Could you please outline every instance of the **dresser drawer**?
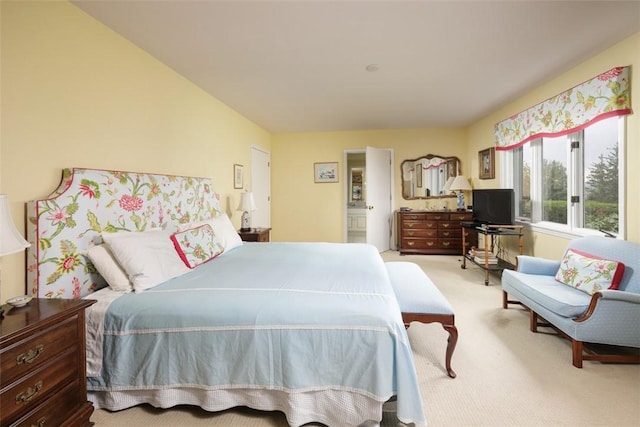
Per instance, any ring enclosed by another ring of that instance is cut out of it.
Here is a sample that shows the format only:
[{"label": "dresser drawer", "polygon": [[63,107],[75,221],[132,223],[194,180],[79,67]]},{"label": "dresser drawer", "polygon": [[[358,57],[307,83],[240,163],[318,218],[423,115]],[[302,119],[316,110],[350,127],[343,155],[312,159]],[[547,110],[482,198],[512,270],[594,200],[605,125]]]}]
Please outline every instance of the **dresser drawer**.
[{"label": "dresser drawer", "polygon": [[438,248],[438,239],[433,238],[415,239],[409,239],[403,238],[402,241],[403,248],[410,249],[423,249]]},{"label": "dresser drawer", "polygon": [[[67,383],[80,378],[79,368],[79,350],[75,347],[71,347],[66,352],[61,354],[54,360],[48,359],[52,363],[41,364],[40,368],[26,375],[17,382],[2,391],[0,398],[0,411],[4,424],[6,419],[10,422],[20,414],[30,410],[46,400],[50,394]],[[79,396],[75,396],[76,403]]]},{"label": "dresser drawer", "polygon": [[460,213],[453,213],[449,214],[449,219],[452,221],[471,221],[473,217],[473,214],[469,212],[462,212]]},{"label": "dresser drawer", "polygon": [[447,213],[426,213],[426,218],[427,220],[436,221],[444,221],[449,220],[449,214]]},{"label": "dresser drawer", "polygon": [[418,238],[423,237],[421,238],[429,237],[433,238],[437,237],[437,229],[433,228],[432,229],[424,228],[417,228],[415,229],[403,229],[402,233],[402,237],[409,238]]},{"label": "dresser drawer", "polygon": [[441,238],[443,239],[439,239],[439,247],[443,248],[444,249],[460,249],[461,251],[461,240],[458,238]]},{"label": "dresser drawer", "polygon": [[0,380],[0,386],[3,388],[8,384],[28,372],[36,369],[44,363],[59,354],[65,351],[72,345],[76,345],[78,334],[78,323],[76,318],[70,318],[60,324],[33,335],[11,347],[2,350],[0,361],[0,370],[2,373]]},{"label": "dresser drawer", "polygon": [[426,218],[426,214],[424,213],[403,213],[399,216],[403,219],[401,220],[410,221],[422,221]]},{"label": "dresser drawer", "polygon": [[402,228],[405,229],[412,229],[429,228],[433,228],[433,222],[423,221],[413,221],[403,220],[402,223]]},{"label": "dresser drawer", "polygon": [[438,237],[443,238],[452,238],[461,239],[462,233],[462,231],[458,228],[453,229],[449,228],[445,228],[443,229],[439,229],[438,232]]}]

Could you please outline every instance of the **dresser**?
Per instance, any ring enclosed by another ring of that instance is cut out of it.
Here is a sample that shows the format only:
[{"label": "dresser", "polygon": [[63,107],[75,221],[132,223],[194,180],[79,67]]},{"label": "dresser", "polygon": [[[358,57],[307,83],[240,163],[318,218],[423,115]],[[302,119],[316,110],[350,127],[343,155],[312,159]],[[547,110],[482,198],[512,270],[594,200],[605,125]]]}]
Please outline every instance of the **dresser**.
[{"label": "dresser", "polygon": [[438,211],[396,211],[397,237],[397,246],[400,254],[451,254],[462,255],[467,251],[462,249],[462,232],[467,233],[465,241],[469,247],[477,244],[477,234],[471,230],[462,228],[461,221],[472,221],[472,212]]},{"label": "dresser", "polygon": [[87,399],[86,383],[85,332],[85,309],[96,301],[89,300],[49,299],[34,299],[23,307],[4,306],[5,313],[0,323],[0,426],[7,426],[87,426],[94,407]]}]

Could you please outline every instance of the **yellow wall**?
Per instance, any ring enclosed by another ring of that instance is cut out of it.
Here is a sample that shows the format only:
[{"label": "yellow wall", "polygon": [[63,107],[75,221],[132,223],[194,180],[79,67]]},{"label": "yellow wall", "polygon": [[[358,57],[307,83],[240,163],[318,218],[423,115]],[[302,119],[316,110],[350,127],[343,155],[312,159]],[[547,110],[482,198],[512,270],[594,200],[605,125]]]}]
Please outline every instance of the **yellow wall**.
[{"label": "yellow wall", "polygon": [[[635,113],[627,117],[626,160],[626,216],[627,240],[640,242],[640,221],[637,216],[640,211],[640,195],[637,184],[640,180],[640,111],[640,32],[616,45],[593,57],[576,67],[541,86],[513,102],[487,116],[469,128],[467,162],[472,162],[472,176],[478,175],[477,152],[495,144],[493,133],[495,123],[541,102],[616,66],[632,65],[631,70],[632,91],[631,100]],[[568,240],[542,233],[526,233],[526,250],[528,254],[557,258],[561,257]],[[485,187],[500,187],[499,162],[497,155],[496,179],[480,182]]]},{"label": "yellow wall", "polygon": [[[253,144],[271,150],[271,135],[218,101],[175,72],[71,4],[64,2],[1,2],[1,113],[0,178],[1,192],[8,194],[14,219],[19,230],[24,230],[24,205],[29,200],[46,196],[60,183],[61,169],[75,166],[211,177],[234,224],[239,225],[239,218],[234,208],[241,190],[233,190],[233,163],[245,164],[245,182],[250,182],[250,148]],[[18,254],[2,258],[2,300],[25,293],[24,255]]]},{"label": "yellow wall", "polygon": [[[271,135],[72,5],[65,2],[0,2],[1,35],[0,190],[9,195],[14,218],[19,229],[24,229],[24,206],[26,201],[46,196],[58,185],[62,168],[75,166],[205,176],[212,178],[234,223],[240,224],[234,209],[240,190],[233,190],[232,164],[245,164],[245,180],[250,180],[250,146],[255,144],[271,152],[272,168],[272,239],[282,241],[343,241],[344,176],[343,171],[344,150],[369,146],[394,149],[395,207],[426,208],[426,201],[406,202],[400,195],[400,161],[430,153],[461,158],[463,172],[476,188],[499,186],[499,163],[496,180],[478,181],[477,151],[493,146],[493,124],[614,66],[632,64],[632,81],[640,82],[640,33],[598,55],[484,118],[467,129],[418,129],[281,134]],[[627,238],[640,242],[640,198],[634,185],[640,178],[640,120],[637,113],[629,117],[627,144]],[[2,260],[2,300],[24,293],[24,263],[22,255],[11,255]],[[528,235],[527,252],[552,257],[560,256],[565,240],[537,233]],[[314,184],[313,162],[340,162],[340,181],[336,184]],[[632,100],[640,100],[640,84],[634,84]],[[447,200],[447,205],[454,208],[455,200]]]},{"label": "yellow wall", "polygon": [[[425,209],[426,200],[408,201],[401,198],[400,164],[403,160],[416,158],[429,153],[450,156],[457,156],[461,159],[463,173],[468,174],[471,166],[465,161],[467,150],[465,129],[407,129],[403,130],[389,130],[274,134],[272,144],[272,239],[280,241],[317,241],[344,242],[345,177],[343,172],[344,151],[351,149],[364,149],[368,146],[379,148],[394,148],[394,209],[404,206]],[[313,166],[315,162],[339,162],[339,183],[314,183]],[[455,199],[448,199],[449,207],[455,207]]]}]

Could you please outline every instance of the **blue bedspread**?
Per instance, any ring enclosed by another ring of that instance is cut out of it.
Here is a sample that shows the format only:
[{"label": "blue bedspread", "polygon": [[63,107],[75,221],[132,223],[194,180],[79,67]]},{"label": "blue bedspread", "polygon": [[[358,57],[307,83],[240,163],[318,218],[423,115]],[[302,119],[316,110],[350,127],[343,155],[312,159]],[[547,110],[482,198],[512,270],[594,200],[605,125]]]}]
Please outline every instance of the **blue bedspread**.
[{"label": "blue bedspread", "polygon": [[382,402],[397,394],[397,415],[401,421],[423,423],[424,417],[418,383],[410,347],[399,309],[383,261],[374,247],[361,244],[297,243],[260,243],[242,245],[184,275],[141,293],[124,294],[110,304],[105,316],[102,369],[100,377],[89,377],[89,390],[105,390],[109,391],[180,387],[215,389],[243,388],[280,390],[290,393],[329,389],[361,393]]}]

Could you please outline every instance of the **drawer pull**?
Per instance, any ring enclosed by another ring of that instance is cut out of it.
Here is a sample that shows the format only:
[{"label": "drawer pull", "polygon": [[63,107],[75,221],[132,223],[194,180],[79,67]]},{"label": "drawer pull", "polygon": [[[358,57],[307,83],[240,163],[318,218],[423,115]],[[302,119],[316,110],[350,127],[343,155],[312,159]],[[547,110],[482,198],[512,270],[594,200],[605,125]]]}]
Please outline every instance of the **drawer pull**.
[{"label": "drawer pull", "polygon": [[450,224],[448,223],[443,223],[442,226],[444,228],[449,228]]},{"label": "drawer pull", "polygon": [[443,231],[443,236],[447,237],[451,234],[447,231],[445,231],[444,233]]},{"label": "drawer pull", "polygon": [[38,381],[35,385],[34,388],[30,388],[23,392],[16,395],[16,404],[25,403],[29,402],[30,400],[34,398],[37,393],[42,389],[43,383],[42,381]]},{"label": "drawer pull", "polygon": [[445,242],[442,242],[443,246],[448,247],[450,244],[451,243],[447,241],[443,241]]},{"label": "drawer pull", "polygon": [[37,421],[37,425],[32,424],[32,426],[30,427],[44,427],[45,425],[46,419],[47,418],[43,417],[38,420]]},{"label": "drawer pull", "polygon": [[427,242],[427,246],[431,246],[430,247],[434,245],[434,242],[428,241]]},{"label": "drawer pull", "polygon": [[44,345],[41,344],[36,346],[35,350],[30,350],[26,353],[21,353],[23,354],[18,355],[16,359],[18,364],[27,363],[31,363],[37,359],[42,353],[44,349]]},{"label": "drawer pull", "polygon": [[407,234],[409,236],[414,236],[415,233],[412,231],[408,231]]}]

